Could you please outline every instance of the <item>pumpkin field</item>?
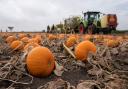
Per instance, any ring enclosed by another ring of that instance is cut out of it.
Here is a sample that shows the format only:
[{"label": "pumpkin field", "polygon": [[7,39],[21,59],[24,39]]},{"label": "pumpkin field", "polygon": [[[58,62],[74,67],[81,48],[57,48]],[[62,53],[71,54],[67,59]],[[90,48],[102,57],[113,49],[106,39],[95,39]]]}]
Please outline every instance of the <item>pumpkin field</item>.
[{"label": "pumpkin field", "polygon": [[1,32],[0,35],[0,89],[128,89],[128,34],[107,34],[109,35],[97,34],[93,35],[87,34],[68,34],[46,33],[38,33],[12,32]]}]

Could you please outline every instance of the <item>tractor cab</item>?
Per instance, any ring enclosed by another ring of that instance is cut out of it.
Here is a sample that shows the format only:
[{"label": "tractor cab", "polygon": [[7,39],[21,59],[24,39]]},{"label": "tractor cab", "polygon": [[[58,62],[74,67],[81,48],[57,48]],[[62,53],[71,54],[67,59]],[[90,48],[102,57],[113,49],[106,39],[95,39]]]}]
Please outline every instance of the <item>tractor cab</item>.
[{"label": "tractor cab", "polygon": [[84,21],[85,19],[88,23],[88,25],[90,25],[94,23],[95,21],[99,21],[100,17],[100,12],[93,12],[87,11],[89,12],[84,13]]}]

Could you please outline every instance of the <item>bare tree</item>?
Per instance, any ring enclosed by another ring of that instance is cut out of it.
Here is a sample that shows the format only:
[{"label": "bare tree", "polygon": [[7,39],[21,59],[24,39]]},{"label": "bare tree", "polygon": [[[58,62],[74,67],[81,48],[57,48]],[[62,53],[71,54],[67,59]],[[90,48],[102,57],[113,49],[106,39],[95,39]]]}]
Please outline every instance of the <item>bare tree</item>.
[{"label": "bare tree", "polygon": [[10,31],[11,33],[14,27],[10,26],[8,28]]}]

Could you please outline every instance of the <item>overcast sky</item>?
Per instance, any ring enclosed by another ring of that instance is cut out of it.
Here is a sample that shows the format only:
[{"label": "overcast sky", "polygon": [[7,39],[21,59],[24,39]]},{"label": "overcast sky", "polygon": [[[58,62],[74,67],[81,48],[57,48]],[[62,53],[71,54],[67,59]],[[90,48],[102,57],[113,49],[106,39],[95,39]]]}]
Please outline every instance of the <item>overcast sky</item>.
[{"label": "overcast sky", "polygon": [[100,11],[104,13],[116,13],[118,17],[118,21],[119,25],[118,24],[118,29],[128,29],[128,0],[0,0],[0,30],[1,28],[5,30],[7,27],[8,26],[15,26],[15,29],[13,30],[22,31],[20,30],[29,31],[46,29],[46,27],[49,23],[50,25],[58,23],[61,21],[63,21],[63,19],[73,15],[82,15],[82,11],[94,10],[95,11]]}]

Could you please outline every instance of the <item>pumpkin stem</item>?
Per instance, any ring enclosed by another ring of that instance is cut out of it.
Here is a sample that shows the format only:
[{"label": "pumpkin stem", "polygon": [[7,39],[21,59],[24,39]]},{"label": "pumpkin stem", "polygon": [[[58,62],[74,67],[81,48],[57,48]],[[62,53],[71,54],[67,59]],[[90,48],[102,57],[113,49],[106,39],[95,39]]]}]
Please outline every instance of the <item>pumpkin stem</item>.
[{"label": "pumpkin stem", "polygon": [[63,45],[67,52],[75,59],[76,59],[76,57],[72,51],[63,43]]}]

